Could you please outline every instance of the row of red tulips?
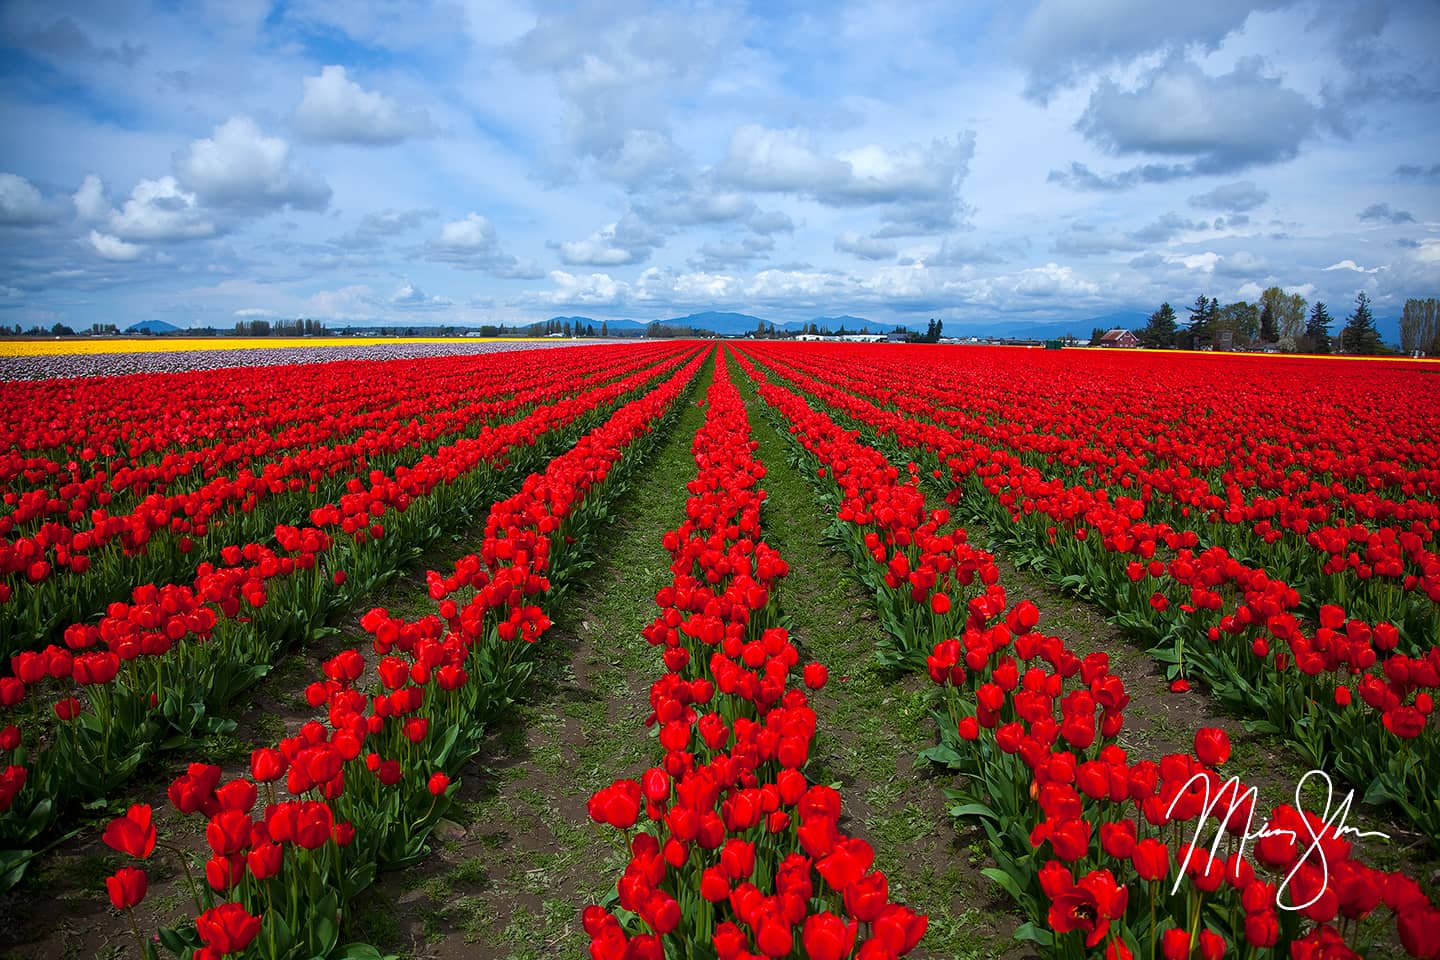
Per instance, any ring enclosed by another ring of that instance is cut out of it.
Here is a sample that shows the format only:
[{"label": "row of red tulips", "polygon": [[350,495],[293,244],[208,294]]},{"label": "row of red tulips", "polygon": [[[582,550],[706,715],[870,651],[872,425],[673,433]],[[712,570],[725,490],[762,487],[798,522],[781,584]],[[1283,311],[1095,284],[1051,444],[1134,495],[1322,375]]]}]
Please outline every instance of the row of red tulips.
[{"label": "row of red tulips", "polygon": [[1261,729],[1284,733],[1311,762],[1368,787],[1367,800],[1394,802],[1427,836],[1440,836],[1440,731],[1433,702],[1440,685],[1440,648],[1387,623],[1367,623],[1328,603],[1310,623],[1296,616],[1302,600],[1295,589],[1216,547],[1200,550],[1197,533],[1145,522],[1136,505],[1097,491],[1048,480],[1000,449],[977,453],[972,442],[923,421],[904,418],[789,367],[785,374],[803,389],[925,463],[927,475],[954,473],[948,499],[1005,535],[1018,555],[1115,614],[1118,622],[1159,645],[1152,652],[1176,676],[1186,673],[1204,678],[1214,695],[1232,707],[1261,716]]},{"label": "row of red tulips", "polygon": [[[1440,558],[1432,548],[1440,523],[1440,475],[1433,458],[1440,436],[1433,422],[1409,423],[1413,431],[1397,435],[1395,425],[1430,387],[1427,378],[1390,369],[1361,375],[1346,367],[1325,381],[1326,398],[1318,398],[1308,381],[1276,383],[1273,396],[1289,416],[1296,405],[1324,407],[1323,399],[1338,403],[1334,419],[1302,432],[1266,416],[1266,406],[1248,402],[1254,387],[1227,393],[1234,368],[1204,369],[1207,415],[1186,415],[1176,393],[1151,391],[1155,396],[1139,400],[1106,374],[1105,358],[1086,357],[1085,373],[1096,382],[1052,384],[1027,376],[1023,394],[1010,387],[1008,413],[944,410],[945,398],[970,397],[976,374],[967,368],[945,374],[912,361],[897,367],[894,354],[848,352],[843,358],[780,348],[770,350],[827,383],[850,382],[857,393],[916,418],[940,424],[974,445],[960,445],[951,456],[986,463],[995,451],[1063,486],[1107,490],[1111,501],[1140,502],[1148,522],[1195,531],[1207,546],[1222,546],[1240,559],[1261,560],[1268,573],[1297,587],[1311,616],[1322,602],[1338,603],[1366,621],[1389,621],[1427,638],[1440,630]],[[1352,452],[1354,432],[1372,427],[1388,441],[1364,451],[1374,462]],[[1058,396],[1054,408],[1035,401],[1046,386]],[[1377,379],[1392,391],[1375,396]]]},{"label": "row of red tulips", "polygon": [[[1197,730],[1192,753],[1135,762],[1116,743],[1130,698],[1102,652],[1081,658],[1059,639],[1038,633],[1040,610],[1028,599],[1009,606],[1003,586],[992,580],[963,603],[969,613],[961,631],[935,644],[924,665],[939,691],[941,744],[927,756],[967,775],[953,814],[981,822],[998,866],[986,872],[1011,894],[1032,920],[1017,932],[1056,956],[1082,956],[1093,950],[1112,958],[1161,955],[1169,959],[1230,956],[1351,957],[1388,931],[1374,919],[1383,902],[1405,951],[1416,957],[1440,957],[1440,916],[1412,878],[1373,870],[1352,857],[1341,814],[1318,816],[1285,804],[1274,808],[1264,826],[1255,828],[1256,794],[1215,771],[1228,759],[1229,745],[1223,730]],[[844,542],[863,577],[881,594],[893,587],[889,552],[919,560],[914,539],[903,543],[904,521],[883,511],[894,500],[895,470],[878,467],[877,452],[757,370],[762,396],[797,440],[818,482],[839,493],[849,508],[837,523],[855,530]]]},{"label": "row of red tulips", "polygon": [[[302,524],[311,510],[344,493],[349,481],[375,471],[392,472],[438,449],[560,397],[580,380],[582,389],[623,375],[656,359],[652,350],[590,358],[578,350],[556,359],[539,359],[552,351],[517,353],[513,373],[493,361],[476,367],[474,380],[453,377],[443,394],[432,388],[420,394],[391,394],[397,403],[388,407],[378,398],[346,416],[352,421],[338,434],[257,462],[127,504],[90,507],[86,485],[48,502],[66,513],[66,522],[47,521],[31,533],[0,541],[0,658],[54,640],[61,626],[96,615],[108,603],[125,598],[134,584],[191,576],[200,562],[217,562],[222,546],[264,538],[279,524]],[[329,378],[315,377],[308,387],[319,394],[326,390]],[[257,441],[247,439],[223,445],[225,450],[247,449]],[[101,468],[90,479],[101,485],[109,471]],[[184,450],[160,461],[187,460]]]},{"label": "row of red tulips", "polygon": [[[239,367],[224,384],[200,373],[64,381],[34,381],[5,385],[3,402],[16,409],[46,411],[48,418],[12,429],[10,450],[0,457],[0,489],[15,496],[6,498],[8,511],[0,530],[10,534],[39,518],[60,518],[78,522],[89,507],[122,505],[150,495],[189,489],[205,479],[262,462],[280,453],[435,409],[445,409],[457,386],[472,378],[499,398],[505,396],[500,366],[466,363],[451,358],[434,364],[429,376],[420,363],[392,362],[369,370],[383,370],[384,376],[358,376],[354,365],[337,377],[300,367],[273,368],[273,377]],[[135,430],[158,405],[160,418],[153,432]],[[194,405],[176,416],[173,397]],[[59,441],[59,446],[36,450],[26,444]],[[119,428],[129,434],[128,443],[106,431]],[[295,396],[310,396],[312,402],[297,406]],[[317,378],[325,381],[323,392],[316,392]],[[479,389],[471,396],[489,396]]]},{"label": "row of red tulips", "polygon": [[552,455],[628,395],[647,394],[650,384],[685,361],[673,348],[661,365],[534,410],[518,421],[484,429],[478,436],[447,445],[392,477],[376,474],[335,503],[314,511],[311,528],[276,530],[276,548],[260,543],[226,549],[222,566],[203,565],[193,585],[137,586],[131,604],[114,604],[99,624],[76,624],[66,630],[67,645],[14,657],[15,676],[0,678],[0,715],[7,724],[1,746],[10,761],[0,789],[0,834],[9,849],[0,852],[0,866],[11,884],[34,855],[34,846],[70,803],[108,796],[155,749],[181,745],[227,722],[213,720],[217,709],[264,675],[280,648],[313,636],[329,616],[399,570],[442,532],[442,525],[458,524],[494,497],[511,477]]},{"label": "row of red tulips", "polygon": [[831,787],[810,784],[803,773],[817,728],[805,690],[824,687],[828,671],[818,662],[799,667],[801,656],[778,621],[778,583],[789,567],[761,538],[764,466],[754,459],[748,419],[722,354],[706,399],[707,417],[692,443],[697,469],[683,524],[664,535],[675,579],[656,596],[662,612],[645,631],[646,640],[661,650],[665,673],[650,686],[650,701],[664,759],[637,780],[619,780],[593,794],[588,808],[594,822],[621,830],[628,859],[610,906],[590,905],[582,914],[594,960],[645,960],[665,957],[782,958],[887,960],[908,953],[923,937],[927,918],[889,900],[887,876],[874,866],[869,844],[840,831],[841,796]]},{"label": "row of red tulips", "polygon": [[[658,387],[633,400],[522,484],[519,493],[492,505],[481,550],[457,562],[453,575],[429,577],[439,613],[407,623],[376,607],[361,622],[373,637],[374,669],[359,648],[332,657],[306,695],[326,715],[270,748],[255,750],[249,775],[223,783],[220,767],[195,764],[172,784],[168,797],[177,810],[206,818],[204,880],[193,884],[195,919],[159,933],[160,942],[184,960],[215,960],[220,957],[293,958],[375,955],[360,945],[337,947],[355,898],[379,870],[396,868],[423,858],[428,838],[458,785],[454,777],[478,748],[485,729],[518,692],[530,673],[532,645],[548,627],[568,568],[590,546],[608,503],[623,490],[626,475],[693,379],[704,358],[696,354]],[[137,806],[108,826],[103,839],[112,847],[142,861],[158,847],[149,807]],[[106,880],[112,906],[132,911],[147,892],[143,867],[125,867]],[[140,938],[143,953],[154,956],[154,943]],[[191,855],[173,848],[184,863]]]}]

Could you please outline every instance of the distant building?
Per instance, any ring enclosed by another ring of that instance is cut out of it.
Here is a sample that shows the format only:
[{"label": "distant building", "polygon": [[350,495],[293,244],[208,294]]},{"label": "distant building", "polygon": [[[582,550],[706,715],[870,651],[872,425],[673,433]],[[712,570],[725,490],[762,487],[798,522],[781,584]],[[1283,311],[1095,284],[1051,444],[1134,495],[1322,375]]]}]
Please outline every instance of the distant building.
[{"label": "distant building", "polygon": [[1104,348],[1124,348],[1131,349],[1140,347],[1138,338],[1131,330],[1117,328],[1104,333],[1097,346]]},{"label": "distant building", "polygon": [[892,331],[884,338],[889,342],[907,342],[909,333],[901,331]]}]

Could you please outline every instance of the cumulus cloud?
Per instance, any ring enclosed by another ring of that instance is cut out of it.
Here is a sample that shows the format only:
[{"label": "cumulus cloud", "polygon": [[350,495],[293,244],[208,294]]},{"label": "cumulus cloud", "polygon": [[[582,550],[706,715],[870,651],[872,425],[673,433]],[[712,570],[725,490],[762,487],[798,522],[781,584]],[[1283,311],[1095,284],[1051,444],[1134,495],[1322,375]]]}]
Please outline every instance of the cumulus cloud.
[{"label": "cumulus cloud", "polygon": [[410,311],[434,310],[446,307],[453,306],[453,301],[441,296],[434,296],[427,294],[421,289],[406,278],[388,300],[390,306]]},{"label": "cumulus cloud", "polygon": [[78,218],[83,221],[100,221],[110,216],[112,209],[102,180],[94,174],[87,174],[80,187],[71,197]]},{"label": "cumulus cloud", "polygon": [[1394,225],[1415,222],[1414,216],[1407,211],[1392,209],[1388,203],[1380,202],[1369,206],[1357,214],[1358,219],[1365,222],[1386,223]]},{"label": "cumulus cloud", "polygon": [[216,226],[201,210],[196,194],[182,189],[174,177],[168,175],[155,180],[145,179],[138,182],[121,208],[109,217],[110,232],[123,239],[147,241],[169,242],[212,236],[217,232]]},{"label": "cumulus cloud", "polygon": [[563,101],[564,145],[577,161],[589,160],[600,175],[625,183],[637,183],[671,169],[680,159],[669,126],[669,101],[700,89],[719,72],[731,67],[744,41],[744,21],[738,12],[711,5],[676,4],[643,11],[619,11],[611,4],[591,4],[567,9],[564,13],[546,11],[509,49],[520,69],[549,78]]},{"label": "cumulus cloud", "polygon": [[582,240],[564,241],[558,244],[561,261],[568,265],[613,266],[642,262],[649,258],[651,252],[663,244],[663,236],[642,218],[632,212]]},{"label": "cumulus cloud", "polygon": [[234,117],[217,127],[211,137],[194,140],[175,164],[179,179],[209,206],[252,211],[271,210],[289,207],[306,210],[324,210],[329,204],[331,189],[317,173],[307,168],[296,168],[292,163],[289,144],[284,139],[265,135],[252,118],[243,115]]},{"label": "cumulus cloud", "polygon": [[518,259],[503,250],[492,222],[485,216],[472,212],[460,220],[447,222],[442,226],[439,236],[428,244],[426,256],[431,260],[469,269],[482,270],[500,278],[536,278],[543,275],[535,264]]},{"label": "cumulus cloud", "polygon": [[1245,180],[1219,186],[1205,193],[1193,195],[1189,198],[1190,205],[1202,209],[1236,212],[1237,213],[1251,210],[1261,205],[1268,200],[1270,194],[1256,186],[1253,182]]},{"label": "cumulus cloud", "polygon": [[1364,268],[1352,259],[1346,258],[1322,269],[1327,272],[1332,271],[1348,271],[1367,274],[1371,274],[1376,273],[1378,268]]},{"label": "cumulus cloud", "polygon": [[1070,267],[1051,262],[1042,266],[1023,270],[1009,283],[1012,293],[1029,298],[1048,298],[1067,299],[1094,296],[1100,292],[1099,285],[1080,276]]},{"label": "cumulus cloud", "polygon": [[95,253],[104,259],[117,262],[123,262],[136,260],[141,256],[145,249],[142,245],[126,242],[112,235],[92,229],[89,233],[88,242]]},{"label": "cumulus cloud", "polygon": [[835,236],[834,249],[839,252],[849,253],[863,260],[876,261],[894,259],[897,253],[895,245],[885,240],[864,236],[852,231],[847,231]]},{"label": "cumulus cloud", "polygon": [[304,94],[292,120],[295,130],[305,139],[315,142],[345,143],[366,146],[392,145],[411,137],[424,136],[433,131],[427,110],[403,109],[394,99],[380,93],[366,90],[348,76],[345,66],[327,65],[318,76],[303,78]]},{"label": "cumulus cloud", "polygon": [[1198,45],[1214,50],[1226,36],[1242,27],[1252,11],[1285,5],[1286,0],[1256,3],[1252,0],[1212,0],[1203,4],[1156,4],[1147,0],[1042,0],[1030,12],[1022,26],[1016,53],[1029,70],[1025,94],[1044,102],[1060,87],[1089,71],[1112,64],[1124,63],[1149,52]]},{"label": "cumulus cloud", "polygon": [[0,224],[14,226],[33,226],[53,221],[57,216],[44,200],[39,190],[25,178],[11,173],[0,173]]},{"label": "cumulus cloud", "polygon": [[874,143],[828,156],[811,146],[809,132],[802,129],[771,129],[749,123],[736,129],[717,173],[727,181],[751,190],[805,194],[829,205],[844,206],[924,200],[949,195],[966,172],[973,149],[973,133],[933,141],[929,146],[911,144],[893,150]]},{"label": "cumulus cloud", "polygon": [[549,272],[549,278],[554,286],[552,290],[542,292],[539,299],[544,303],[559,305],[565,304],[586,305],[619,304],[628,296],[629,285],[602,273],[592,273],[587,276],[575,275],[559,269]]},{"label": "cumulus cloud", "polygon": [[909,144],[893,150],[875,143],[830,155],[814,148],[808,131],[801,129],[773,129],[749,123],[737,129],[715,174],[724,182],[747,190],[797,194],[834,207],[877,205],[885,207],[881,214],[883,226],[875,235],[879,239],[939,232],[957,226],[964,209],[958,194],[974,150],[974,132],[934,140],[928,145]]},{"label": "cumulus cloud", "polygon": [[1249,167],[1278,163],[1295,158],[1303,141],[1315,131],[1317,111],[1304,95],[1263,74],[1261,61],[1251,58],[1240,61],[1231,73],[1209,76],[1197,64],[1182,58],[1173,58],[1145,76],[1136,88],[1124,91],[1113,79],[1103,80],[1093,92],[1077,127],[1089,140],[1114,155],[1149,154],[1175,158],[1175,162],[1146,163],[1114,175],[1093,174],[1084,164],[1072,164],[1069,171],[1053,171],[1049,178],[1071,188],[1089,190],[1125,189],[1143,182],[1158,182],[1199,175],[1232,173]]}]

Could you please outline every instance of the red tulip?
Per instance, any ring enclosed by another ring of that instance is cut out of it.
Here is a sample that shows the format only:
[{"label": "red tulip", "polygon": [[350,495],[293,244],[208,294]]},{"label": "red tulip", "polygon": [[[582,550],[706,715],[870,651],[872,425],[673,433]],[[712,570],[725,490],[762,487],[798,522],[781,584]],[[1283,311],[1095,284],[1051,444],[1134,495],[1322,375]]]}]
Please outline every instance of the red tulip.
[{"label": "red tulip", "polygon": [[143,870],[130,867],[122,867],[113,875],[106,878],[106,885],[111,903],[117,909],[130,909],[139,904],[145,897],[148,887],[148,877]]},{"label": "red tulip", "polygon": [[1222,765],[1229,757],[1231,748],[1228,735],[1223,729],[1210,727],[1197,729],[1194,740],[1194,751],[1197,758],[1203,763],[1212,767]]},{"label": "red tulip", "polygon": [[240,952],[246,948],[259,932],[261,928],[261,919],[251,915],[241,903],[227,902],[206,911],[196,918],[196,929],[202,941],[219,952],[222,956]]},{"label": "red tulip", "polygon": [[850,955],[853,949],[858,929],[857,921],[846,922],[828,911],[810,915],[805,921],[801,938],[805,953],[809,960],[840,960]]},{"label": "red tulip", "polygon": [[152,821],[152,810],[150,805],[131,805],[125,816],[114,818],[106,828],[102,837],[105,844],[118,851],[139,859],[148,858],[153,851],[157,840],[156,831]]}]

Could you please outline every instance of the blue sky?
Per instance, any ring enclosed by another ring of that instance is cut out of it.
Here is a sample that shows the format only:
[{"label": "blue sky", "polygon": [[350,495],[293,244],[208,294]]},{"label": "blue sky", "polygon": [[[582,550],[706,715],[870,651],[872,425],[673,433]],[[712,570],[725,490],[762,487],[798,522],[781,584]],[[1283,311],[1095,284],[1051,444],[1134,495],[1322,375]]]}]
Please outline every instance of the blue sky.
[{"label": "blue sky", "polygon": [[1326,303],[1342,319],[1364,288],[1382,316],[1397,314],[1406,297],[1440,295],[1440,6],[1428,0],[1168,4],[1120,0],[1041,0],[1031,3],[593,3],[197,0],[193,2],[9,0],[0,18],[0,323],[85,325],[161,318],[182,327],[309,315],[333,323],[522,322],[562,314],[652,319],[717,308],[794,321],[849,313],[883,321],[1065,319],[1191,303],[1198,294],[1254,301],[1271,284]]}]

